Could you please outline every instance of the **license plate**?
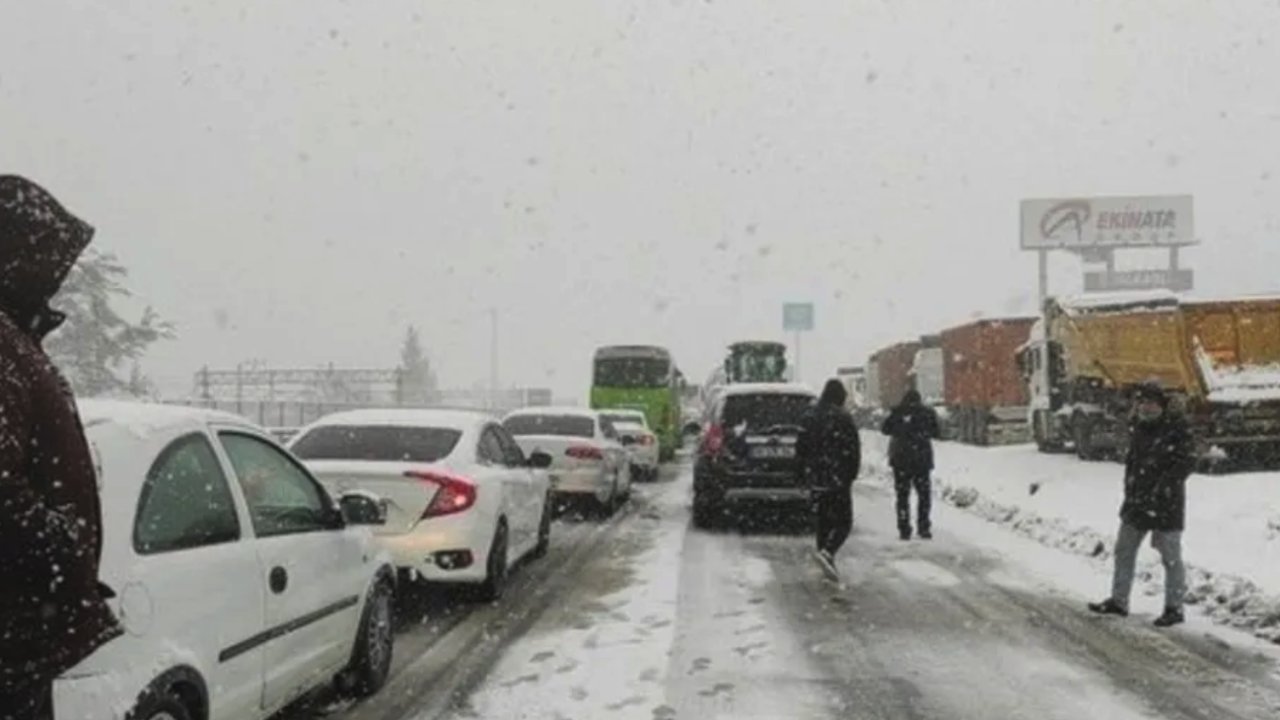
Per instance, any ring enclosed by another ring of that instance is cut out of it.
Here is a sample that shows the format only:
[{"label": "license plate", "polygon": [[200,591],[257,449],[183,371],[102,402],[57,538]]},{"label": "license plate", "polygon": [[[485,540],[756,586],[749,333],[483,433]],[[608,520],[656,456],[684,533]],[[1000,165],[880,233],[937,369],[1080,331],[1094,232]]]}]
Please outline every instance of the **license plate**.
[{"label": "license plate", "polygon": [[767,446],[753,448],[751,455],[754,458],[793,458],[795,455],[795,449],[791,446]]}]

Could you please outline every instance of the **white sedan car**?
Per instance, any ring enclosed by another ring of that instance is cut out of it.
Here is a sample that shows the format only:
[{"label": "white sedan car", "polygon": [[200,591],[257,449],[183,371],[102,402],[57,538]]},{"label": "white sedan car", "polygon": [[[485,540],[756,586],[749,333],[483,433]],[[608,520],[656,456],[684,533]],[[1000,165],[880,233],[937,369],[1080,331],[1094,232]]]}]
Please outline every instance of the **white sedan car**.
[{"label": "white sedan car", "polygon": [[395,575],[389,558],[364,525],[381,522],[381,507],[367,497],[353,496],[334,501],[311,475],[264,431],[235,416],[197,409],[127,403],[87,401],[80,406],[101,489],[104,538],[100,577],[115,593],[111,607],[126,631],[60,677],[54,685],[54,716],[60,720],[196,720],[255,720],[268,717],[299,696],[338,677],[343,687],[363,695],[377,691],[388,677],[392,652],[391,604]]},{"label": "white sedan car", "polygon": [[397,565],[410,576],[431,582],[479,585],[486,599],[497,599],[503,592],[509,568],[525,556],[542,556],[549,546],[552,519],[547,471],[552,459],[543,454],[527,456],[495,418],[477,411],[407,410],[362,410],[331,415],[300,431],[290,448],[332,492],[368,491],[383,499],[387,507],[386,523],[375,531]]},{"label": "white sedan car", "polygon": [[592,499],[605,514],[610,515],[631,496],[631,479],[629,456],[612,424],[598,411],[580,408],[544,408],[540,407],[514,411],[503,420],[503,425],[526,452],[550,455],[554,494],[561,499],[585,497]]},{"label": "white sedan car", "polygon": [[660,464],[660,448],[657,436],[649,428],[645,414],[641,410],[618,409],[601,410],[602,416],[614,426],[621,443],[629,452],[633,479],[656,480]]}]

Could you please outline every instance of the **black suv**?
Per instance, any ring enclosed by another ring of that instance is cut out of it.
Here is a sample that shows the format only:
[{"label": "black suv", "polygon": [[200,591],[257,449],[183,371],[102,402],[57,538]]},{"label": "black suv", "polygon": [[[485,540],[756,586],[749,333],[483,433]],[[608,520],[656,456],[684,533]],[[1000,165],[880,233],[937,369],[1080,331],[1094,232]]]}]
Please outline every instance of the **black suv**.
[{"label": "black suv", "polygon": [[695,525],[707,526],[730,505],[809,505],[809,489],[798,478],[795,450],[803,418],[816,401],[814,393],[803,386],[787,384],[745,384],[727,386],[716,400],[703,435],[695,465],[693,511]]}]

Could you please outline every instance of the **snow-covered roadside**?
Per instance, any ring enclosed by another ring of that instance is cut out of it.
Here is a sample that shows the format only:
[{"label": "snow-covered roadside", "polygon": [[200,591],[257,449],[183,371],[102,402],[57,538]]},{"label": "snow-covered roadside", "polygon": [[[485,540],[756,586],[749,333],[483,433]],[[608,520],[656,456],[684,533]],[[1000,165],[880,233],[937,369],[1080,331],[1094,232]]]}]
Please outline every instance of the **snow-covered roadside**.
[{"label": "snow-covered roadside", "polygon": [[[936,448],[935,493],[943,500],[1045,545],[1109,563],[1122,493],[1121,468],[1114,463],[1084,463],[1072,457],[1042,455],[1031,446],[983,448],[940,442]],[[1268,641],[1280,643],[1280,473],[1257,473],[1226,476],[1195,476],[1188,482],[1188,527],[1184,542],[1188,568],[1189,602],[1215,621],[1251,632]],[[865,433],[864,454],[869,476],[890,483],[891,474],[885,462],[886,440],[877,434]],[[1140,589],[1148,595],[1160,594],[1164,575],[1154,551],[1145,548],[1140,558]]]}]

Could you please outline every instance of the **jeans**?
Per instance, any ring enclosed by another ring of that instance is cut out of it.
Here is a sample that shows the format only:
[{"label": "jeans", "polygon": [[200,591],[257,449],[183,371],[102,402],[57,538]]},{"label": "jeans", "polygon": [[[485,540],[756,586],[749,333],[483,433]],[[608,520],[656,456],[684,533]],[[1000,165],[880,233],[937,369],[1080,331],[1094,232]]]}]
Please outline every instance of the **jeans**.
[{"label": "jeans", "polygon": [[910,505],[911,492],[914,487],[917,498],[917,527],[920,533],[925,534],[931,533],[931,481],[929,473],[903,470],[894,468],[894,477],[896,496],[896,506],[898,527],[900,534],[909,535],[912,531]]},{"label": "jeans", "polygon": [[850,489],[846,487],[842,490],[823,490],[815,492],[817,531],[816,536],[817,548],[834,556],[848,538],[852,525],[852,499]]},{"label": "jeans", "polygon": [[[1165,573],[1165,609],[1182,610],[1185,591],[1185,570],[1181,549],[1182,531],[1152,531],[1152,547],[1159,552]],[[1136,560],[1139,548],[1148,532],[1123,522],[1117,537],[1115,549],[1115,563],[1111,598],[1122,607],[1128,608],[1136,567]]]}]

